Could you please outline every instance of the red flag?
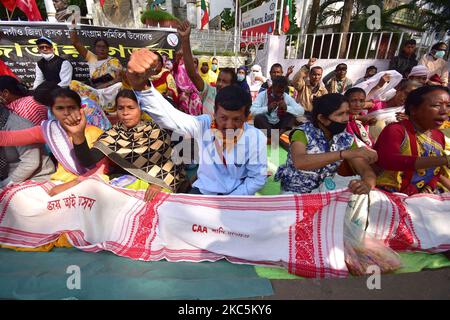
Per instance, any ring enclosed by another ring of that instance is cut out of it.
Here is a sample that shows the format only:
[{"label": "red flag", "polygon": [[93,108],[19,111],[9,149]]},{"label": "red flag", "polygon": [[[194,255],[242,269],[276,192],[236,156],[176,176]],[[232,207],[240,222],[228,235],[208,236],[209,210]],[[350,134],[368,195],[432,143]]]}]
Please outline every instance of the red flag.
[{"label": "red flag", "polygon": [[205,0],[201,0],[201,13],[202,11],[201,20],[201,29],[200,27],[201,31],[209,21],[209,15],[207,9],[206,3]]},{"label": "red flag", "polygon": [[1,60],[0,61],[0,76],[7,75],[17,78],[17,77],[5,63]]},{"label": "red flag", "polygon": [[282,25],[282,31],[285,33],[289,31],[290,27],[290,20],[292,17],[292,0],[287,0],[285,9],[284,14]]},{"label": "red flag", "polygon": [[16,4],[18,8],[24,12],[27,17],[29,21],[41,21],[43,20],[40,13],[35,0],[17,0]]},{"label": "red flag", "polygon": [[2,4],[10,11],[13,11],[16,6],[16,0],[1,0]]},{"label": "red flag", "polygon": [[100,4],[103,8],[105,0],[100,0]]}]

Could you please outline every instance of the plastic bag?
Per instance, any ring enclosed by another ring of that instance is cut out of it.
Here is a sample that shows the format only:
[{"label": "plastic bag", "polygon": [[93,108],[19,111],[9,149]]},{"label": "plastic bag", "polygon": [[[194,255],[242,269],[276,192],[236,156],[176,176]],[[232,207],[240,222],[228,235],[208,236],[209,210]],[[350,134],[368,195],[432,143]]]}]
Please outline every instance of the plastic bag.
[{"label": "plastic bag", "polygon": [[344,239],[345,261],[349,270],[352,275],[360,275],[371,274],[372,272],[368,271],[368,267],[375,265],[379,267],[382,274],[392,272],[402,267],[399,255],[395,251],[388,247],[380,240],[373,238],[364,231],[362,227],[346,218],[344,228]]}]

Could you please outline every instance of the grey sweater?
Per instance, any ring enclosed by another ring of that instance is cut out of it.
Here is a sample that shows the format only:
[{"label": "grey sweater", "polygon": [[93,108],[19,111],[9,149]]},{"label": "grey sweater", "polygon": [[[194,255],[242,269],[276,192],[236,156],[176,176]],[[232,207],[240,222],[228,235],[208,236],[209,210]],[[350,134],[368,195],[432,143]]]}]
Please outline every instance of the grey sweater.
[{"label": "grey sweater", "polygon": [[[30,179],[38,181],[42,181],[49,180],[51,174],[55,172],[55,165],[44,150],[43,145],[37,144],[32,145],[12,147],[4,147],[6,157],[9,167],[8,179],[15,183],[19,183]],[[11,131],[26,129],[35,126],[31,122],[13,113],[11,113],[4,127],[0,129],[0,130]]]}]

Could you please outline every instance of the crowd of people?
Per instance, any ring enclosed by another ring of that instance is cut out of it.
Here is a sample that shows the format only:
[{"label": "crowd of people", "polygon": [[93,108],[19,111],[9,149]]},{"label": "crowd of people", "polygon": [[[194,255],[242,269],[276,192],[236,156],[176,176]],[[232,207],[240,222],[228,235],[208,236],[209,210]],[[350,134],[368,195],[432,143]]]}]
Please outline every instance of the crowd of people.
[{"label": "crowd of people", "polygon": [[[159,191],[211,195],[253,195],[265,185],[270,174],[267,163],[267,144],[273,139],[279,139],[288,151],[287,159],[274,174],[275,181],[280,181],[282,194],[320,192],[336,189],[340,178],[350,177],[345,182],[352,193],[367,194],[374,188],[411,195],[418,193],[441,193],[450,191],[450,98],[448,86],[447,45],[439,41],[418,62],[415,40],[406,40],[399,55],[392,59],[387,70],[381,71],[370,65],[364,74],[354,82],[347,76],[348,66],[340,62],[328,76],[314,57],[297,70],[293,65],[284,72],[282,64],[271,65],[269,79],[264,77],[260,66],[232,68],[221,68],[217,58],[194,57],[190,45],[190,24],[183,21],[178,28],[181,46],[172,59],[144,48],[133,52],[126,66],[108,55],[109,45],[105,39],[96,39],[91,51],[80,40],[74,27],[70,32],[72,44],[89,65],[90,77],[88,82],[73,81],[71,62],[55,55],[51,39],[43,37],[35,41],[42,58],[36,65],[36,79],[30,91],[7,69],[0,78],[0,188],[30,180],[41,181],[52,180],[57,185],[49,191],[52,196],[71,188],[90,176],[98,175],[113,186],[147,190],[146,199],[151,200]],[[197,168],[194,178],[187,173]]]}]

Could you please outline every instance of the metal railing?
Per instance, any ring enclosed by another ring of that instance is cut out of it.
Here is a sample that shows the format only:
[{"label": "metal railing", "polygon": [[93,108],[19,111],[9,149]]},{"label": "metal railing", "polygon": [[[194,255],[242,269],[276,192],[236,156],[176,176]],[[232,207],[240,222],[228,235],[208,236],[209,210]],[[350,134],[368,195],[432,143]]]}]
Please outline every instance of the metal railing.
[{"label": "metal railing", "polygon": [[[414,39],[417,43],[417,57],[428,51],[429,47],[434,43],[441,40],[436,33],[404,32],[379,32],[361,32],[339,33],[307,34],[287,35],[286,44],[285,59],[307,59],[313,57],[321,59],[389,59],[397,55],[400,51],[402,43],[408,39]],[[339,55],[343,42],[345,36],[347,39],[347,46],[343,56]]]},{"label": "metal railing", "polygon": [[238,48],[239,52],[236,52],[235,47],[235,37],[233,32],[213,30],[192,30],[191,37],[190,37],[192,49],[196,51],[206,52],[210,52],[215,55],[222,53],[235,54],[239,53],[245,55],[249,54],[253,55],[256,51],[261,50],[264,45],[267,42],[268,34],[242,34],[238,40],[239,45]]}]

